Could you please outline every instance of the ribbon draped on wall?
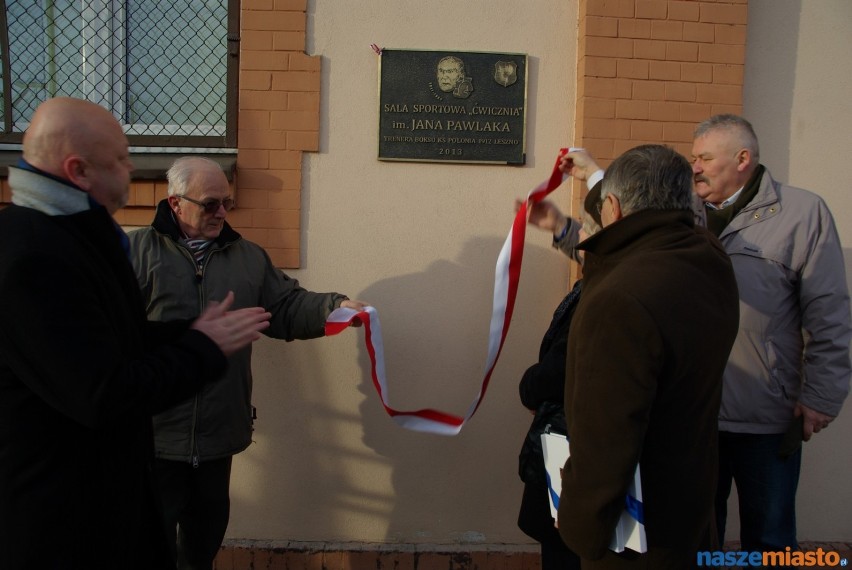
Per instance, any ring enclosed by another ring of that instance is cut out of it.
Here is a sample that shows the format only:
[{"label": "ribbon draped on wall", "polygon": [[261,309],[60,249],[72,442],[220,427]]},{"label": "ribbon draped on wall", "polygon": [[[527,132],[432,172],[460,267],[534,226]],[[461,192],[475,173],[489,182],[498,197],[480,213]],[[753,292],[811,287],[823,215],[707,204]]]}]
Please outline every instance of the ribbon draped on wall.
[{"label": "ribbon draped on wall", "polygon": [[496,264],[492,314],[485,370],[479,391],[463,417],[432,409],[424,409],[412,411],[401,411],[389,406],[382,337],[378,314],[373,306],[361,311],[345,308],[338,308],[330,314],[325,325],[326,337],[338,334],[355,321],[362,322],[365,333],[365,342],[371,363],[371,374],[374,386],[386,411],[399,426],[412,430],[444,435],[456,435],[475,413],[483,399],[509,330],[515,303],[522,264],[528,211],[532,205],[541,201],[564,181],[565,177],[558,167],[561,159],[571,149],[563,148],[558,154],[550,177],[530,192],[526,200],[518,210],[509,233],[499,254]]}]

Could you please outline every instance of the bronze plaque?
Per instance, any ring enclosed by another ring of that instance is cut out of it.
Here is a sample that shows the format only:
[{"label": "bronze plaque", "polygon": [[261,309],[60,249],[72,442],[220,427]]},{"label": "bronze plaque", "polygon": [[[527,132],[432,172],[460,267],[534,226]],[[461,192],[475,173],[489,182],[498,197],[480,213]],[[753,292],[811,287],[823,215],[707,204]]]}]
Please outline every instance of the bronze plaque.
[{"label": "bronze plaque", "polygon": [[507,164],[520,165],[525,163],[527,60],[526,54],[508,53],[426,51],[383,49],[380,57],[379,160],[394,160]]}]

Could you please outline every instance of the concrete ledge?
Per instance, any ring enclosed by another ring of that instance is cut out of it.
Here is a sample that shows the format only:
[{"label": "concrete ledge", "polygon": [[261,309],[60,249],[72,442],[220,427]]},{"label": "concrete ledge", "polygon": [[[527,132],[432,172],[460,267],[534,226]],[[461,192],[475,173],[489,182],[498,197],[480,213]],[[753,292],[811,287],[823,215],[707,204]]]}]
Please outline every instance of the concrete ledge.
[{"label": "concrete ledge", "polygon": [[[134,165],[134,170],[131,174],[131,180],[135,181],[152,180],[165,180],[165,173],[175,159],[186,155],[203,156],[216,162],[220,165],[228,180],[233,181],[236,168],[236,153],[225,154],[221,153],[205,153],[199,150],[187,153],[131,153],[131,159]],[[14,166],[21,155],[20,151],[0,151],[0,178],[8,177],[8,166]]]},{"label": "concrete ledge", "polygon": [[[377,570],[385,569],[404,570],[540,570],[540,558],[537,544],[410,544],[394,543],[273,541],[229,539],[222,547],[214,565],[214,570]],[[801,542],[802,551],[816,551],[819,547],[824,551],[837,551],[844,560],[852,561],[852,542]],[[738,550],[740,545],[734,541],[725,544],[725,550]]]},{"label": "concrete ledge", "polygon": [[222,548],[243,549],[288,550],[318,552],[316,551],[377,552],[444,552],[451,553],[476,551],[514,553],[525,552],[540,552],[537,544],[524,543],[520,544],[512,543],[487,544],[481,543],[448,543],[442,544],[430,543],[348,542],[302,541],[239,539],[226,539]]}]

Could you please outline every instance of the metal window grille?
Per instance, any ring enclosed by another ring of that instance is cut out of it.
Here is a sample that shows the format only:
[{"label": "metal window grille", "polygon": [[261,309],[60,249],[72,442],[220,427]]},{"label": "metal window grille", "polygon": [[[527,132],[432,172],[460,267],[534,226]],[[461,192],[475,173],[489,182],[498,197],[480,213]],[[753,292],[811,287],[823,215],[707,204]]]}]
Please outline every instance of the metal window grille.
[{"label": "metal window grille", "polygon": [[0,37],[2,88],[0,95],[3,121],[0,142],[20,142],[34,109],[46,98],[64,96],[86,99],[110,109],[125,129],[131,145],[152,146],[235,147],[237,51],[239,0],[5,0],[0,15]]}]

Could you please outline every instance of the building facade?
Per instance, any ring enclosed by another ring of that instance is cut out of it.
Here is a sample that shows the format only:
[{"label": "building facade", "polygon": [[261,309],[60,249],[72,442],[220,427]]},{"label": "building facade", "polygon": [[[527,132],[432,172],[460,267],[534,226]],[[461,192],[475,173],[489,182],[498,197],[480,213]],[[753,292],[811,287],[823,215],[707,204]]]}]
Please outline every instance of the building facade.
[{"label": "building facade", "polygon": [[[605,165],[624,150],[647,142],[666,143],[689,156],[694,125],[720,111],[742,114],[753,122],[762,146],[761,158],[776,178],[818,192],[833,210],[845,250],[852,247],[852,204],[841,169],[852,149],[847,97],[852,93],[852,4],[844,0],[566,0],[522,4],[509,0],[482,2],[355,2],[303,0],[240,0],[238,58],[236,145],[223,153],[233,157],[233,190],[238,206],[228,217],[239,232],[267,248],[275,263],[312,290],[337,290],[375,305],[383,321],[390,402],[399,409],[436,408],[462,415],[479,388],[486,354],[495,260],[513,219],[513,202],[549,176],[559,147],[584,146]],[[520,406],[516,386],[524,369],[533,362],[552,311],[578,271],[550,247],[550,238],[530,229],[513,325],[479,412],[457,437],[434,436],[400,429],[386,415],[373,388],[361,328],[311,342],[259,341],[255,351],[255,443],[234,461],[229,549],[222,554],[221,567],[242,568],[239,558],[295,552],[311,567],[320,558],[373,561],[376,551],[425,560],[435,552],[457,552],[461,562],[498,567],[534,564],[533,545],[515,526],[522,486],[517,476],[517,455],[531,416]],[[528,56],[526,164],[522,166],[377,161],[379,57],[372,48],[524,53]],[[852,541],[852,525],[842,506],[852,504],[852,491],[843,481],[852,467],[849,438],[852,419],[847,411],[806,446],[799,497],[800,541]],[[128,227],[149,224],[155,203],[166,195],[163,179],[134,180],[131,202],[117,217]],[[563,209],[578,211],[585,188],[567,182],[553,196]],[[3,179],[0,198],[11,199]]]}]

